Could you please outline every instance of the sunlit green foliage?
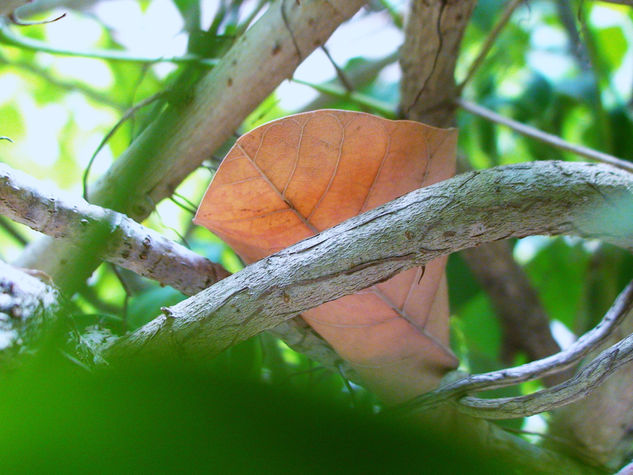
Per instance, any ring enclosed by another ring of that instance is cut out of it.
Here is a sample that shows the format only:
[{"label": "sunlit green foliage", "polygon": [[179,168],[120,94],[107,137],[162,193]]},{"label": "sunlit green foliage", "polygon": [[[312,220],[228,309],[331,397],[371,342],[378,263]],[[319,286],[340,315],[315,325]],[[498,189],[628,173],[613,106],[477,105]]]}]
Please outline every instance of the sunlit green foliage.
[{"label": "sunlit green foliage", "polygon": [[[633,55],[633,8],[595,2],[534,0],[519,8],[496,42],[486,61],[464,90],[464,97],[520,121],[569,140],[629,159],[632,155],[633,139],[631,118]],[[91,165],[89,186],[102,174],[167,102],[186,101],[189,89],[208,65],[132,62],[52,55],[0,43],[0,135],[10,137],[14,143],[0,141],[1,160],[68,191],[82,194],[82,177],[97,146],[129,107],[166,90],[167,95],[139,110],[114,133]],[[578,336],[594,325],[633,272],[630,257],[619,250],[593,242],[558,238],[525,240],[516,246],[516,255],[534,285],[549,316]],[[301,88],[309,98],[293,109],[284,106],[284,88],[264,101],[236,132],[240,133],[272,119],[315,106],[351,109],[397,116],[399,77],[394,59],[399,43],[393,41],[391,59],[372,69],[381,59],[340,40],[329,46],[334,57],[352,57],[338,65],[355,86],[351,92],[333,71],[328,81],[314,81],[298,73],[296,77],[319,91],[318,98],[310,87]],[[318,394],[326,399],[372,412],[378,403],[372,395],[295,352],[270,335],[261,335],[222,354],[214,363],[214,370],[222,374],[239,374],[269,385]],[[119,334],[139,327],[159,314],[160,309],[184,298],[181,293],[103,264],[73,300],[73,317],[81,328],[97,324]],[[458,255],[451,257],[448,270],[454,326],[455,348],[469,370],[480,372],[501,368],[502,332],[490,301]],[[181,185],[173,201],[165,200],[144,223],[236,272],[243,266],[237,256],[215,236],[191,224],[191,204],[199,200],[225,150],[219,151]],[[218,6],[211,17],[204,17],[200,0],[173,0],[173,31],[180,29],[188,45],[187,53],[210,59],[219,58],[247,26],[256,7],[266,8],[267,2],[242,1],[202,2]],[[577,160],[573,155],[523,137],[466,112],[459,112],[460,154],[472,169],[510,163],[550,159]],[[69,38],[81,38],[82,49],[124,51],[130,46],[118,41],[110,10],[100,9],[70,15],[57,23],[12,30],[14,34],[48,43],[70,52],[77,46]],[[499,0],[480,0],[465,35],[458,63],[458,81],[479,51],[506,2]],[[391,28],[397,38],[405,2],[377,1],[356,22],[375,16],[371,28]],[[14,228],[26,241],[37,237],[33,231],[0,220],[0,255],[8,261],[16,257],[24,246],[7,229]],[[97,393],[70,399],[85,409]],[[139,2],[145,13],[160,4],[161,0]],[[93,403],[106,413],[105,395]],[[17,429],[21,420],[10,420],[9,426]],[[131,392],[129,398],[139,398],[142,394]],[[151,30],[152,23],[136,26]],[[167,398],[154,404],[170,403]],[[51,404],[64,402],[56,397]]]}]

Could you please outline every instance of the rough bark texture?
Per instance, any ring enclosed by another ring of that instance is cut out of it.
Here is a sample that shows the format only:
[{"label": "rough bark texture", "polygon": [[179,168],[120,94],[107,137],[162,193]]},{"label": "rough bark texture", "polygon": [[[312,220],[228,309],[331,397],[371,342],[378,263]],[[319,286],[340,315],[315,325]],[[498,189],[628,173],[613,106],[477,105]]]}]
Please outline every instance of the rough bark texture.
[{"label": "rough bark texture", "polygon": [[49,190],[46,186],[23,173],[13,170],[6,165],[0,163],[0,213],[14,220],[55,238],[65,238],[76,244],[78,253],[83,245],[88,254],[94,245],[90,237],[100,233],[106,236],[107,246],[100,258],[171,287],[191,296],[230,274],[223,267],[168,239],[156,232],[141,225],[122,214],[90,204],[81,199]]},{"label": "rough bark texture", "polygon": [[441,127],[453,125],[455,108],[454,101],[457,93],[454,77],[455,66],[462,37],[476,3],[471,0],[413,0],[405,31],[406,37],[401,53],[401,65],[403,73],[401,92],[401,112],[410,119]]},{"label": "rough bark texture", "polygon": [[[406,30],[406,38],[402,50],[401,66],[403,70],[401,110],[408,118],[441,127],[454,126],[455,101],[459,92],[455,84],[454,71],[462,36],[476,2],[464,1],[430,1],[414,0],[412,6]],[[525,327],[532,329],[532,335],[523,348],[528,355],[538,358],[554,353],[558,349],[545,322],[545,313],[521,268],[514,262],[511,253],[501,253],[500,244],[490,248],[485,244],[478,248],[469,250],[465,258],[492,299],[502,321],[506,335],[516,334],[526,335]],[[526,307],[522,308],[528,317],[535,317],[535,322],[526,322],[525,318],[517,328],[516,298],[519,294]],[[492,255],[496,256],[497,267],[492,268],[486,261]],[[522,339],[514,338],[515,343],[524,343]],[[535,340],[542,340],[542,344],[534,345]],[[536,331],[542,332],[539,338]],[[512,279],[513,284],[507,284]]]},{"label": "rough bark texture", "polygon": [[[614,375],[583,400],[565,407],[553,413],[549,431],[558,437],[563,437],[591,458],[615,470],[632,455],[633,439],[633,365],[629,364],[615,371]],[[623,338],[633,333],[633,314],[630,314],[623,324],[605,344],[602,349],[614,344]],[[561,450],[565,447],[555,447]]]},{"label": "rough bark texture", "polygon": [[[81,199],[52,191],[36,180],[25,174],[0,163],[0,213],[34,229],[55,238],[65,238],[78,243],[88,243],[87,253],[91,250],[92,240],[87,237],[100,233],[107,236],[108,245],[100,258],[143,276],[157,281],[162,285],[170,285],[189,297],[231,274],[221,266],[164,237],[158,233],[139,224],[122,214],[90,204]],[[288,321],[271,331],[284,340],[286,344],[332,370],[341,372],[347,378],[360,383],[358,375],[318,334],[299,322]]]},{"label": "rough bark texture", "polygon": [[554,162],[534,162],[469,173],[413,192],[372,211],[361,215],[260,261],[175,306],[165,310],[165,314],[123,340],[112,350],[117,354],[172,351],[187,354],[212,355],[317,305],[357,291],[384,280],[408,268],[422,265],[437,257],[485,242],[535,234],[570,234],[601,239],[630,250],[633,229],[623,226],[633,204],[633,179],[630,174],[606,165]]},{"label": "rough bark texture", "polygon": [[43,280],[39,278],[38,274],[24,269],[20,269],[0,261],[0,351],[13,350],[18,351],[22,344],[39,335],[49,327],[48,323],[59,303],[59,295],[56,289],[44,281],[47,276],[41,276]]},{"label": "rough bark texture", "polygon": [[[235,43],[219,64],[198,83],[191,97],[172,105],[153,125],[146,129],[97,184],[90,196],[92,202],[127,214],[136,219],[146,217],[160,200],[170,195],[181,181],[226,141],[250,112],[277,87],[280,82],[291,75],[299,63],[318,46],[324,43],[337,26],[358,11],[365,2],[358,0],[306,0],[299,3],[278,1],[272,3],[265,15]],[[91,265],[76,263],[76,249],[67,242],[49,241],[32,246],[22,257],[20,265],[39,268],[47,272],[63,290],[73,292],[76,287],[97,265],[96,261]],[[67,276],[68,267],[80,269],[84,275]]]}]

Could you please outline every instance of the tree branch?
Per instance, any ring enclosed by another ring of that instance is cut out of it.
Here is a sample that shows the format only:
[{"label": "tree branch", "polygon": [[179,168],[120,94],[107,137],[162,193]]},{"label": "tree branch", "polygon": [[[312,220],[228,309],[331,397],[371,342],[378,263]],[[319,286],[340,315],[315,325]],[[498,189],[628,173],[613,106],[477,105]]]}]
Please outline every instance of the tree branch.
[{"label": "tree branch", "polygon": [[170,286],[188,295],[193,295],[230,274],[224,268],[147,228],[122,214],[90,204],[79,198],[62,196],[59,192],[45,191],[47,187],[23,173],[13,170],[5,164],[0,164],[0,212],[14,220],[55,238],[65,238],[82,245],[91,246],[85,239],[96,226],[106,226],[111,235],[108,246],[102,258],[136,273]]},{"label": "tree branch", "polygon": [[477,56],[470,66],[463,80],[457,87],[457,95],[460,95],[462,90],[474,76],[476,72],[481,66],[495,43],[498,37],[509,21],[516,8],[522,3],[522,0],[511,0],[506,6],[500,18],[488,35]]},{"label": "tree branch", "polygon": [[[158,233],[139,224],[122,214],[90,204],[79,198],[62,196],[59,192],[48,190],[46,186],[27,175],[0,163],[0,212],[14,220],[55,238],[65,238],[81,244],[95,226],[107,228],[111,234],[108,247],[101,257],[107,261],[159,282],[163,285],[169,285],[189,296],[193,295],[231,274],[221,266],[164,237]],[[303,353],[333,371],[340,371],[350,380],[361,382],[357,374],[321,337],[308,327],[292,322],[285,322],[270,331],[281,338],[291,347]]]},{"label": "tree branch", "polygon": [[170,351],[187,354],[214,355],[233,345],[316,306],[381,282],[406,269],[424,265],[434,258],[488,241],[537,234],[571,234],[601,239],[630,250],[633,228],[625,226],[633,203],[633,177],[628,173],[603,165],[557,162],[536,162],[472,172],[413,192],[372,211],[365,213],[260,261],[173,307],[165,308],[164,314],[122,340],[112,348],[112,355]]},{"label": "tree branch", "polygon": [[[633,380],[633,365],[626,365],[617,370],[615,374],[594,391],[581,400],[552,412],[548,429],[549,433],[565,439],[595,460],[614,470],[630,457],[633,437]],[[630,313],[614,333],[599,349],[602,350],[633,333],[633,313]]]},{"label": "tree branch", "polygon": [[465,110],[486,119],[499,124],[504,125],[521,134],[548,144],[560,149],[565,150],[586,158],[609,164],[633,173],[633,163],[627,161],[611,155],[582,146],[569,143],[557,136],[550,134],[500,115],[479,105],[461,99],[457,99],[457,104]]},{"label": "tree branch", "polygon": [[462,37],[476,3],[475,1],[415,0],[411,2],[410,12],[405,30],[405,41],[401,50],[401,67],[403,73],[401,91],[401,111],[406,118],[436,126],[443,127],[450,126],[454,120],[454,100],[458,93],[454,78],[455,66]]},{"label": "tree branch", "polygon": [[[621,293],[599,324],[563,351],[545,358],[516,367],[482,374],[465,376],[455,380],[452,376],[435,390],[417,397],[393,410],[393,413],[404,413],[424,411],[450,400],[472,392],[478,392],[510,386],[565,370],[596,349],[608,339],[633,309],[633,281]],[[553,404],[568,403],[550,395],[558,394],[559,388],[571,386],[578,376],[551,389],[520,397],[482,400],[477,398],[464,398],[457,401],[460,410],[479,417],[492,418],[523,417],[537,413],[517,415],[514,402],[527,401],[527,406],[516,405],[522,410],[530,411],[537,407],[535,401],[544,401],[544,404]],[[560,406],[554,406],[537,411],[543,412]],[[581,379],[578,387],[587,382]],[[505,409],[512,405],[512,411]]]},{"label": "tree branch", "polygon": [[470,397],[465,397],[459,400],[458,409],[462,412],[474,416],[490,419],[503,419],[524,417],[552,410],[580,400],[585,397],[602,384],[605,379],[623,365],[633,361],[633,334],[632,334],[601,353],[595,359],[585,366],[570,380],[557,386],[528,395],[512,398],[485,399]]},{"label": "tree branch", "polygon": [[59,306],[60,296],[57,290],[39,278],[34,273],[30,273],[26,270],[17,268],[0,261],[0,350],[18,350],[27,342],[40,335],[49,328],[48,324]]},{"label": "tree branch", "polygon": [[[90,197],[92,202],[124,213],[137,219],[146,217],[160,200],[170,195],[184,178],[223,145],[252,110],[275,89],[282,80],[290,76],[301,60],[327,39],[337,26],[358,11],[364,2],[360,0],[303,0],[300,4],[285,2],[285,20],[281,12],[282,1],[274,1],[263,16],[241,36],[213,70],[203,77],[185,101],[177,101],[169,105],[159,118],[142,133],[99,182],[94,186]],[[37,267],[47,272],[64,291],[72,293],[98,264],[96,259],[81,255],[81,263],[73,245],[68,242],[43,241],[29,247],[18,262],[25,267]],[[294,38],[301,49],[301,58],[294,45]],[[70,268],[77,270],[71,275],[66,271]],[[254,73],[259,78],[253,82]]]},{"label": "tree branch", "polygon": [[[538,297],[521,268],[515,263],[511,248],[506,241],[500,241],[465,250],[461,254],[465,259],[479,282],[489,295],[499,317],[504,334],[503,361],[511,364],[517,351],[524,350],[530,360],[537,360],[559,352],[560,348],[552,336],[549,326],[549,319],[544,310]],[[546,378],[545,383],[550,386],[561,382],[571,376],[571,374],[555,374]]]},{"label": "tree branch", "polygon": [[[399,52],[397,51],[382,58],[364,62],[349,68],[346,72],[346,76],[353,90],[359,89],[372,82],[385,67],[396,62],[399,56]],[[327,92],[320,92],[322,93],[302,109],[308,111],[331,107],[332,103],[339,97],[334,97]],[[336,87],[339,83],[338,79],[333,79],[322,84],[325,88],[332,87]]]}]

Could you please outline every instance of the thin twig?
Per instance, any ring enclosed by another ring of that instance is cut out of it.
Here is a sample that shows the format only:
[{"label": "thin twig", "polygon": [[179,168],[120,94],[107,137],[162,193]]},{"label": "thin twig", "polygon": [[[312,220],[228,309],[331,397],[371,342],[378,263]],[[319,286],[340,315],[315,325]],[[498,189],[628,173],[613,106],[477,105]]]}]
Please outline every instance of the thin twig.
[{"label": "thin twig", "polygon": [[582,368],[573,378],[564,383],[548,389],[524,396],[509,398],[486,399],[471,397],[464,397],[457,402],[457,407],[459,411],[472,416],[490,419],[505,419],[526,417],[555,409],[572,403],[581,400],[601,385],[605,379],[623,365],[633,361],[633,334],[632,334],[602,352],[590,363]]},{"label": "thin twig", "polygon": [[338,78],[348,93],[351,93],[355,90],[351,82],[347,77],[346,73],[342,70],[334,60],[326,46],[322,44],[321,48],[330,62],[334,68]]},{"label": "thin twig", "polygon": [[609,164],[633,173],[633,163],[611,155],[586,147],[570,143],[555,135],[547,133],[535,128],[521,123],[500,115],[488,109],[481,106],[462,99],[456,99],[456,103],[465,110],[486,119],[499,124],[504,125],[525,136],[535,139],[553,146],[590,159]]},{"label": "thin twig", "polygon": [[466,85],[474,76],[476,72],[483,63],[492,47],[500,34],[509,21],[513,13],[523,0],[513,0],[507,4],[500,18],[488,35],[477,56],[470,66],[465,77],[457,87],[457,96],[459,96]]},{"label": "thin twig", "polygon": [[117,102],[98,91],[80,82],[57,78],[44,69],[31,62],[14,61],[0,55],[0,64],[4,64],[12,68],[19,69],[44,80],[48,85],[52,85],[61,89],[80,92],[88,98],[118,110],[124,110],[125,106]]},{"label": "thin twig", "polygon": [[[599,324],[580,338],[566,349],[551,356],[512,368],[476,375],[471,375],[441,384],[439,388],[433,391],[417,397],[389,411],[394,415],[414,413],[429,409],[449,400],[471,392],[495,389],[505,387],[532,380],[566,369],[597,348],[611,335],[633,308],[633,281],[627,286],[616,299],[613,305],[607,312]],[[561,386],[557,384],[552,390]]]},{"label": "thin twig", "polygon": [[[371,83],[385,67],[396,62],[399,57],[399,51],[397,50],[380,59],[363,62],[359,64],[348,64],[346,75],[354,90],[357,90]],[[326,108],[333,102],[330,94],[322,93],[301,110],[307,111]],[[323,85],[336,85],[336,79],[334,78]]]},{"label": "thin twig", "polygon": [[161,63],[165,62],[178,63],[193,63],[210,67],[215,66],[219,60],[207,58],[203,58],[193,55],[186,55],[174,57],[160,57],[150,58],[128,54],[124,52],[113,50],[86,51],[78,50],[72,50],[54,47],[44,42],[24,37],[13,33],[7,25],[0,26],[0,43],[26,50],[41,52],[57,55],[126,62],[141,63]]},{"label": "thin twig", "polygon": [[110,139],[123,124],[142,108],[154,102],[162,97],[166,94],[165,90],[145,99],[127,110],[101,141],[92,155],[87,164],[82,177],[83,197],[87,202],[89,198],[88,193],[88,183],[89,173],[96,157]]},{"label": "thin twig", "polygon": [[389,104],[364,94],[355,91],[350,93],[343,89],[339,86],[326,83],[322,84],[315,84],[294,78],[290,79],[295,83],[307,86],[323,94],[326,94],[336,98],[346,100],[373,111],[384,117],[396,119],[395,107]]}]

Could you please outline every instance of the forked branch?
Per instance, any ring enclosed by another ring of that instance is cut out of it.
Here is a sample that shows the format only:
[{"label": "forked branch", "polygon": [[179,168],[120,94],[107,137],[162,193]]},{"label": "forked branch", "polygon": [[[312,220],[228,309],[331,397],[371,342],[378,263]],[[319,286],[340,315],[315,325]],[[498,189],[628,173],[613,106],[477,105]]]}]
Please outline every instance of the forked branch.
[{"label": "forked branch", "polygon": [[[468,393],[495,389],[533,380],[557,372],[565,370],[585,356],[600,347],[633,309],[633,281],[621,293],[598,325],[566,349],[554,355],[516,367],[482,374],[470,375],[442,384],[435,390],[420,396],[394,409],[393,413],[414,413],[429,409],[449,400],[454,400],[460,411],[476,416],[488,418],[500,418],[523,417],[550,410],[578,399],[584,395],[592,384],[596,384],[632,357],[625,352],[630,351],[624,341],[617,344],[623,346],[616,352],[613,347],[602,353],[573,378],[552,388],[529,395],[512,398],[484,399],[469,397],[458,398]],[[607,360],[614,364],[603,364]]]},{"label": "forked branch", "polygon": [[318,235],[300,242],[252,265],[191,298],[165,310],[164,314],[111,348],[111,355],[120,354],[174,351],[180,354],[216,354],[233,345],[295,316],[308,309],[383,281],[405,269],[423,265],[434,258],[488,241],[537,234],[570,234],[601,239],[624,248],[631,248],[632,226],[626,226],[633,202],[633,178],[630,174],[606,165],[556,162],[538,162],[496,168],[480,172],[471,172],[413,192],[374,210],[351,219]]}]

